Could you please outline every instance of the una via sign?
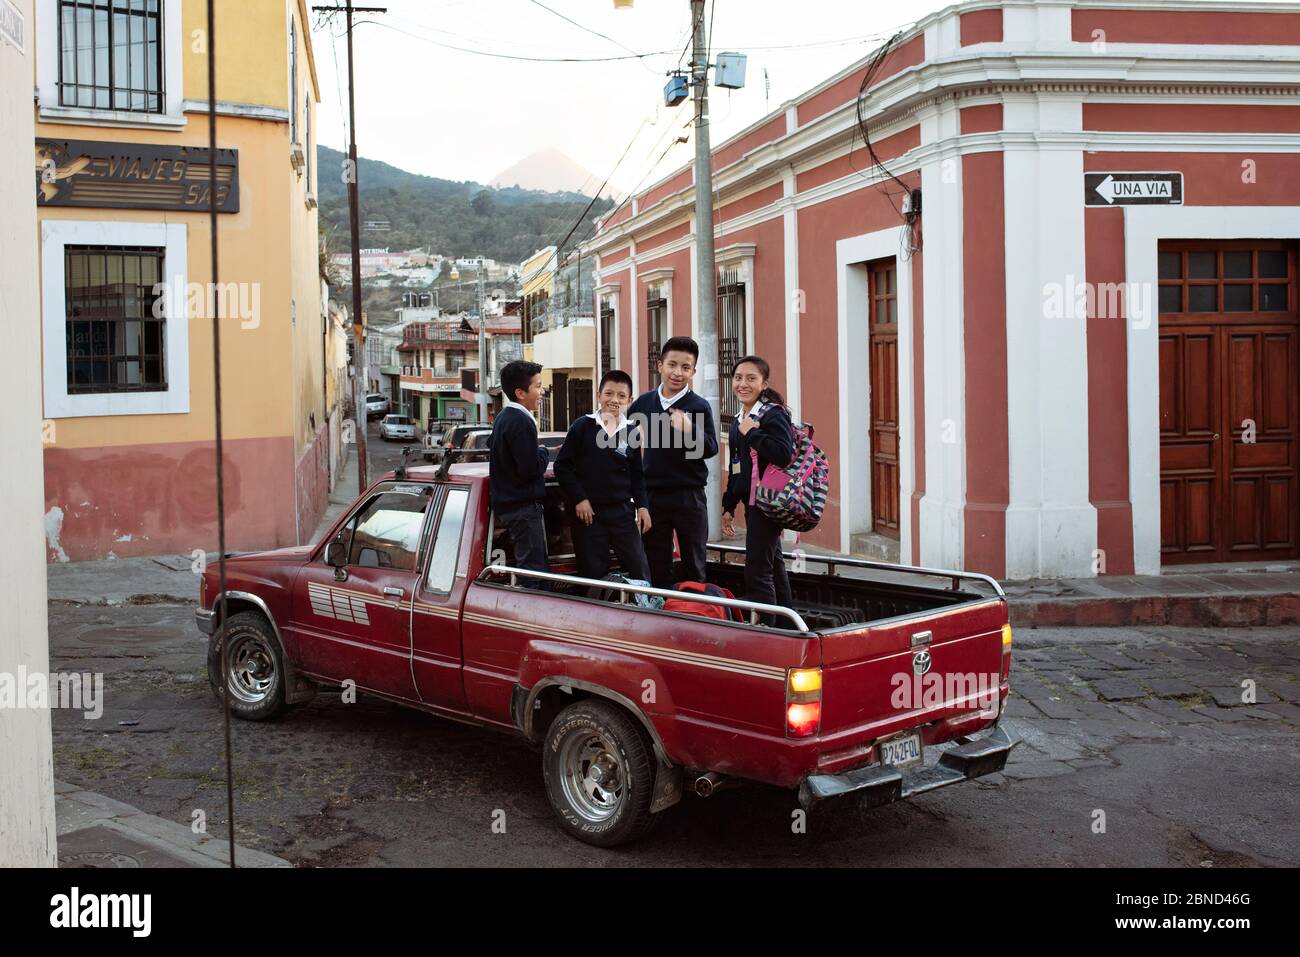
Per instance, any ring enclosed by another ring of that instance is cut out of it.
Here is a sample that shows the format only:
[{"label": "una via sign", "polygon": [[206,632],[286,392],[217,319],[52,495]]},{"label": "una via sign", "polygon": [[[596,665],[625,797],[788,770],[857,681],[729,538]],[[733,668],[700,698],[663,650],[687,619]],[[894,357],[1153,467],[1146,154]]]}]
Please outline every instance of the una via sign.
[{"label": "una via sign", "polygon": [[1183,181],[1181,172],[1105,172],[1101,173],[1085,173],[1085,206],[1159,205],[1181,205],[1183,200]]}]

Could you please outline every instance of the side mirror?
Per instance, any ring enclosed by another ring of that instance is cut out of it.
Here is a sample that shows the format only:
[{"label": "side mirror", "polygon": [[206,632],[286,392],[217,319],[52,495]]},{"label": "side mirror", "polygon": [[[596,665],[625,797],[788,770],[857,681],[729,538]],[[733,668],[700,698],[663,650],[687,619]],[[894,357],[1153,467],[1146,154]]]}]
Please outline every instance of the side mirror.
[{"label": "side mirror", "polygon": [[345,543],[341,541],[333,541],[327,545],[325,553],[325,560],[328,565],[337,568],[345,567],[347,563],[347,549]]}]

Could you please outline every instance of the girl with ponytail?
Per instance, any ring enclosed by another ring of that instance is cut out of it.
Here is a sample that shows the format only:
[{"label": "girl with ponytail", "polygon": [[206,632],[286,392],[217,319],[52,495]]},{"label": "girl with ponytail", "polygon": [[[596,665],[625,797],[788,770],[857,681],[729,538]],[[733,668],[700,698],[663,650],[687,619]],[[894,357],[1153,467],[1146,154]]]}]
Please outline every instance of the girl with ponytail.
[{"label": "girl with ponytail", "polygon": [[781,552],[782,529],[767,518],[752,503],[752,486],[770,466],[788,468],[794,453],[794,435],[790,417],[781,394],[769,385],[770,366],[763,358],[750,354],[737,361],[733,372],[732,389],[740,407],[729,431],[729,470],[723,502],[723,531],[729,537],[735,534],[734,520],[736,505],[745,503],[746,538],[745,597],[752,601],[789,606],[792,600],[788,578]]}]

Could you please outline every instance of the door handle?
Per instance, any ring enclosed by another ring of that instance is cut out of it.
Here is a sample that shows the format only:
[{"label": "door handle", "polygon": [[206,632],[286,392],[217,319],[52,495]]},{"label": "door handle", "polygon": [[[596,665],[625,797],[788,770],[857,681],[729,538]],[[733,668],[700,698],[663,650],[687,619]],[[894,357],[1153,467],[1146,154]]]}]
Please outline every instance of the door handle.
[{"label": "door handle", "polygon": [[1212,435],[1212,440],[1217,441],[1220,437],[1220,433],[1217,432]]},{"label": "door handle", "polygon": [[404,594],[403,589],[391,586],[387,586],[383,588],[383,593],[387,596],[401,598]]}]

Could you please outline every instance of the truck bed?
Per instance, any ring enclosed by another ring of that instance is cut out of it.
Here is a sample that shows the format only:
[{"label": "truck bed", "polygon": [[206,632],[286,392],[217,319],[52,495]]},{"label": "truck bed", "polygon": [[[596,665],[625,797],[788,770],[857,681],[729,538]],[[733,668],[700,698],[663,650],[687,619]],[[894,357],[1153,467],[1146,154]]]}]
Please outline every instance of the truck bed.
[{"label": "truck bed", "polygon": [[[986,600],[990,595],[912,584],[902,584],[877,578],[864,578],[825,574],[820,572],[789,573],[794,609],[803,616],[810,629],[824,631],[842,627],[856,627],[887,619],[940,609],[975,600]],[[707,567],[708,581],[730,589],[738,597],[744,597],[743,565],[731,562],[711,561]]]}]

